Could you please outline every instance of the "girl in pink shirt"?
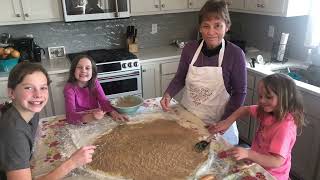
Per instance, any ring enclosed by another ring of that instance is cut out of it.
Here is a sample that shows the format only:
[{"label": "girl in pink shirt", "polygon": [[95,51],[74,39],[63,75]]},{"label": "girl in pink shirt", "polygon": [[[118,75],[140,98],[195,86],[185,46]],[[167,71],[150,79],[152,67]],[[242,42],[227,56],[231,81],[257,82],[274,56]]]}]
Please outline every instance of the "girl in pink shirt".
[{"label": "girl in pink shirt", "polygon": [[261,165],[273,175],[278,180],[288,180],[291,166],[291,151],[296,141],[297,127],[301,127],[304,123],[303,111],[303,107],[300,95],[293,80],[287,75],[276,73],[263,78],[259,83],[258,88],[259,97],[258,101],[258,105],[246,106],[241,107],[226,119],[217,123],[213,128],[214,133],[223,132],[235,121],[245,116],[250,115],[256,118],[260,124],[253,140],[251,149],[247,149],[239,147],[232,148],[226,151],[227,155],[237,159],[235,160],[247,159],[251,160]]},{"label": "girl in pink shirt", "polygon": [[67,121],[72,124],[76,124],[89,122],[89,121],[102,119],[107,112],[114,120],[124,121],[128,121],[127,117],[120,114],[113,109],[102,88],[100,84],[97,79],[97,68],[94,61],[90,56],[84,55],[79,55],[73,59],[71,65],[69,78],[67,83],[64,88],[65,105],[66,115]]}]

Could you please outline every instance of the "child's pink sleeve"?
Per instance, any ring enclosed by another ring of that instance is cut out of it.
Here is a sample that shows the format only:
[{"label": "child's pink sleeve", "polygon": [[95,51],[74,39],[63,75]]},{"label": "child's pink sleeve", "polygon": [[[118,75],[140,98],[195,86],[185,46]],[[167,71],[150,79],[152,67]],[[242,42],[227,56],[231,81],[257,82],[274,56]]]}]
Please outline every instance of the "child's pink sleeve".
[{"label": "child's pink sleeve", "polygon": [[76,111],[76,107],[75,103],[76,95],[73,89],[70,85],[71,84],[66,84],[64,88],[65,107],[66,119],[68,123],[73,124],[77,124],[81,123],[82,116],[84,116],[84,114],[77,113]]}]

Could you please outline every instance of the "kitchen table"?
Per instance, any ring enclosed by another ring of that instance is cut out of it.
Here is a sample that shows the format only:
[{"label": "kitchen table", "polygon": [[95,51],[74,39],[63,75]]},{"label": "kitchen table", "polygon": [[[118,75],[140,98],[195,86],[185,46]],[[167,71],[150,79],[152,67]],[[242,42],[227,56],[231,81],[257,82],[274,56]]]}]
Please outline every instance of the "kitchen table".
[{"label": "kitchen table", "polygon": [[[82,134],[85,130],[100,123],[99,126],[115,126],[116,122],[112,121],[111,117],[105,117],[104,119],[84,125],[71,125],[67,123],[64,116],[54,116],[52,117],[44,118],[40,120],[35,142],[34,154],[31,163],[32,175],[36,177],[47,173],[59,165],[77,148],[72,142],[72,136],[81,136],[81,139],[87,136]],[[220,135],[217,135],[210,145],[211,160],[207,166],[199,169],[192,179],[196,179],[202,175],[210,173],[214,174],[221,179],[242,179],[243,177],[252,176],[258,179],[274,179],[271,175],[259,165],[254,163],[249,163],[246,161],[241,165],[245,164],[248,166],[239,166],[242,164],[229,158],[219,158],[218,153],[231,147],[231,146],[224,141]],[[186,110],[175,101],[173,100],[171,104],[172,109],[169,113],[180,118],[188,127],[193,129],[199,133],[203,139],[209,135],[202,121]],[[130,120],[137,116],[160,113],[164,113],[161,108],[160,103],[161,98],[145,99],[144,104],[140,107],[135,115],[128,116]],[[69,173],[66,179],[95,179],[84,171],[83,168],[78,168]]]}]

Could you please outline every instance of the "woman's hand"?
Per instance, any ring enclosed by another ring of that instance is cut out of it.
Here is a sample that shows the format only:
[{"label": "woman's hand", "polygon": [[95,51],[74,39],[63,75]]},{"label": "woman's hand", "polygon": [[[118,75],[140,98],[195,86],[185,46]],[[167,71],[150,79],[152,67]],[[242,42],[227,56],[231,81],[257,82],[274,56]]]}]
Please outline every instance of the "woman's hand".
[{"label": "woman's hand", "polygon": [[95,148],[96,150],[96,146],[85,146],[79,149],[75,152],[73,153],[69,159],[73,164],[73,167],[76,168],[77,168],[81,166],[91,162],[92,160],[92,153],[93,155]]},{"label": "woman's hand", "polygon": [[172,98],[171,97],[168,93],[165,93],[160,102],[161,105],[163,110],[165,111],[169,111],[170,110],[169,105]]},{"label": "woman's hand", "polygon": [[100,109],[96,109],[98,110],[95,110],[92,112],[93,116],[96,120],[99,120],[103,118],[105,114],[105,112]]},{"label": "woman's hand", "polygon": [[229,156],[237,160],[246,159],[249,157],[249,151],[251,150],[240,147],[235,147],[233,148],[232,148],[226,151],[227,156]]},{"label": "woman's hand", "polygon": [[224,121],[221,121],[217,123],[215,123],[208,127],[208,131],[212,134],[220,133],[222,134],[233,124],[231,123],[227,120],[222,120]]},{"label": "woman's hand", "polygon": [[111,111],[110,113],[110,117],[111,116],[113,120],[118,121],[123,121],[121,122],[125,121],[124,122],[129,120],[128,117],[120,114],[116,111]]}]

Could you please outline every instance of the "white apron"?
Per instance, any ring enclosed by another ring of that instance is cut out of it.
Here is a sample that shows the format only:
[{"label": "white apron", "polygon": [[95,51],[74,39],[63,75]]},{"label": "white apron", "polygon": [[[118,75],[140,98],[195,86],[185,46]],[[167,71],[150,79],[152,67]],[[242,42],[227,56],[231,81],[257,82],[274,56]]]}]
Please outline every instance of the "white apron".
[{"label": "white apron", "polygon": [[[220,50],[219,55],[218,61],[219,61],[218,67],[212,67],[208,66],[204,67],[199,67],[193,66],[197,59],[201,51],[203,45],[203,41],[202,41],[194,55],[189,67],[185,82],[185,88],[181,102],[182,105],[205,122],[207,124],[211,124],[220,121],[222,116],[224,112],[225,107],[229,100],[230,96],[226,90],[224,84],[222,69],[221,65],[223,60],[224,53],[225,47],[225,42],[226,41],[222,40],[222,46]],[[238,144],[238,132],[237,127],[235,121],[230,128],[225,132],[223,136],[230,144],[234,145]]]}]

